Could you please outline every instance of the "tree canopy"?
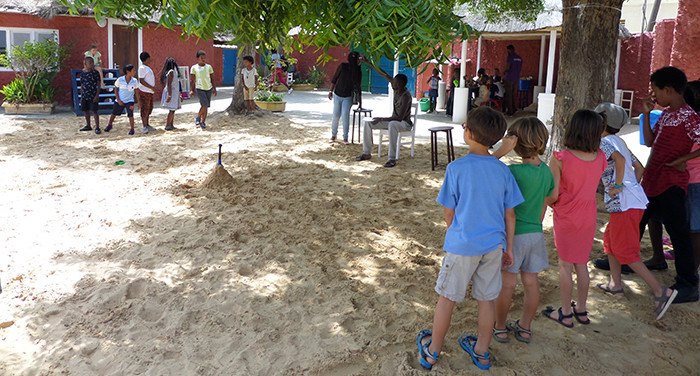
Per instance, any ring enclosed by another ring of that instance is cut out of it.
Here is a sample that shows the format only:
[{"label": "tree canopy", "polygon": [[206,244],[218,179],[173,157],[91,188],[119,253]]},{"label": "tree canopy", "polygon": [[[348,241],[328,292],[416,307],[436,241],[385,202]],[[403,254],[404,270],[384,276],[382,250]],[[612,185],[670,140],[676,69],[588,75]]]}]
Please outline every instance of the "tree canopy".
[{"label": "tree canopy", "polygon": [[294,28],[300,31],[295,41],[297,49],[302,45],[316,46],[324,50],[334,46],[355,44],[373,58],[384,56],[391,58],[397,54],[402,56],[408,66],[415,66],[432,58],[443,60],[451,53],[449,49],[454,39],[466,39],[475,32],[453,11],[459,5],[466,4],[483,10],[486,17],[497,17],[499,12],[518,11],[525,17],[530,17],[542,8],[542,0],[342,0],[338,1],[316,0],[58,0],[76,14],[79,9],[92,8],[96,18],[113,17],[130,19],[135,26],[143,27],[150,21],[168,28],[180,26],[184,34],[212,39],[217,32],[233,32],[235,44],[248,44],[260,41],[274,48]]}]

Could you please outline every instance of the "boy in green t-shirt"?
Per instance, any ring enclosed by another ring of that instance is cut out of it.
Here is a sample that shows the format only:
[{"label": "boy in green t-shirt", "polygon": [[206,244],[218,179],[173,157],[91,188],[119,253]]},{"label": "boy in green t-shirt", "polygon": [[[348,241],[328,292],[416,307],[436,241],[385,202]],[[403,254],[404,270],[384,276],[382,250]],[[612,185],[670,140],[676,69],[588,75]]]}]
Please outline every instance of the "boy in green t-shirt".
[{"label": "boy in green t-shirt", "polygon": [[206,53],[201,50],[196,53],[197,63],[190,68],[191,82],[194,82],[193,89],[190,93],[192,97],[196,91],[201,106],[195,121],[195,125],[202,129],[206,128],[206,120],[208,108],[210,105],[212,94],[216,97],[217,93],[213,76],[214,72],[212,66],[206,63]]},{"label": "boy in green t-shirt", "polygon": [[[513,164],[509,166],[525,200],[522,204],[515,207],[516,223],[513,245],[514,261],[512,266],[501,271],[503,284],[499,297],[496,301],[496,318],[493,334],[495,340],[503,343],[508,342],[508,330],[513,331],[516,339],[529,344],[531,336],[531,323],[537,311],[540,295],[538,273],[549,266],[548,257],[542,226],[547,200],[554,188],[554,179],[548,166],[539,157],[545,150],[549,134],[543,123],[536,118],[530,117],[520,119],[511,125],[501,147],[493,155],[499,158],[512,150],[522,159],[522,164]],[[520,273],[525,293],[522,316],[519,320],[506,322],[517,280],[517,273]]]}]

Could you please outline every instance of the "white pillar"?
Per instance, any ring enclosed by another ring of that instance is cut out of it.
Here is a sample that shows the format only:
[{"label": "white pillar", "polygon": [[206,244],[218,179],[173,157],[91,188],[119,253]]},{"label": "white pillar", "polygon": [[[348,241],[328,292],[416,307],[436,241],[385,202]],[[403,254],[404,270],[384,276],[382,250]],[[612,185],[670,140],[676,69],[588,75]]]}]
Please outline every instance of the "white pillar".
[{"label": "white pillar", "polygon": [[455,89],[453,107],[453,112],[452,121],[456,123],[465,123],[467,116],[468,89],[466,86],[466,82],[464,78],[466,71],[467,43],[467,39],[462,42],[460,77],[460,87]]},{"label": "white pillar", "polygon": [[621,46],[621,41],[618,37],[617,41],[616,54],[615,66],[614,85],[614,90],[618,90],[619,70],[620,66]]},{"label": "white pillar", "polygon": [[548,60],[547,77],[546,82],[546,86],[545,93],[550,94],[552,93],[553,85],[553,79],[555,67],[555,56],[557,32],[555,29],[550,32],[550,38]]},{"label": "white pillar", "polygon": [[546,39],[546,35],[542,35],[541,37],[540,56],[539,64],[538,79],[538,86],[542,86],[543,84],[544,63],[545,55]]},{"label": "white pillar", "polygon": [[[393,71],[392,78],[396,76],[399,72],[399,55],[397,54],[396,53],[393,67]],[[389,82],[388,87],[388,93],[390,105],[392,106],[393,109],[393,104],[394,92],[392,88],[391,82]]]},{"label": "white pillar", "polygon": [[482,42],[482,38],[480,35],[478,40],[477,55],[477,60],[475,76],[478,76],[478,72],[481,67],[481,62]]}]

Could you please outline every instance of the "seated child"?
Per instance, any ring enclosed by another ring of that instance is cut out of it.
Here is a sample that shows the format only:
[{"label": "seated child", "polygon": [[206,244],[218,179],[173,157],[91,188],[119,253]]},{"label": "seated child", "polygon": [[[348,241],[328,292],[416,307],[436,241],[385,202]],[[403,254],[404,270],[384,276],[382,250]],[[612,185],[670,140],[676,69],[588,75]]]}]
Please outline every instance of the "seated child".
[{"label": "seated child", "polygon": [[435,288],[439,296],[435,311],[432,330],[422,330],[417,337],[420,364],[429,370],[437,362],[449,325],[455,303],[464,300],[470,280],[472,284],[472,296],[477,300],[479,309],[478,326],[478,337],[473,335],[461,335],[458,340],[459,344],[470,356],[474,364],[481,369],[489,369],[491,365],[488,349],[490,343],[495,316],[494,302],[501,290],[501,267],[510,267],[513,263],[513,239],[515,227],[515,207],[524,201],[515,180],[508,167],[489,153],[489,147],[502,138],[507,126],[502,114],[488,107],[481,107],[469,112],[464,128],[464,140],[469,146],[469,154],[449,164],[437,202],[443,205],[447,227],[444,246],[446,252]]},{"label": "seated child", "polygon": [[481,84],[479,87],[479,93],[478,97],[474,100],[474,106],[477,107],[479,106],[490,99],[490,89],[493,82],[492,81],[491,77],[486,76],[485,83]]},{"label": "seated child", "polygon": [[606,124],[602,136],[600,147],[609,162],[602,176],[602,181],[605,187],[605,194],[604,198],[606,209],[610,214],[610,220],[606,228],[603,239],[605,252],[608,256],[610,267],[610,281],[606,284],[597,284],[597,287],[607,293],[620,296],[624,295],[621,279],[621,264],[626,264],[645,281],[652,290],[656,304],[655,308],[656,320],[660,320],[668,309],[677,295],[677,291],[661,285],[640,259],[639,224],[648,203],[644,190],[639,183],[645,169],[629,150],[623,140],[616,135],[627,122],[628,117],[626,112],[622,107],[609,103],[601,103],[594,111],[605,114]]},{"label": "seated child", "polygon": [[494,90],[493,96],[494,98],[493,99],[501,100],[504,98],[505,92],[505,88],[502,82],[500,77],[494,77],[494,85],[497,89],[498,90]]},{"label": "seated child", "polygon": [[[495,340],[503,343],[508,342],[508,331],[512,330],[518,342],[531,343],[531,323],[537,311],[540,295],[538,273],[549,266],[546,244],[542,228],[542,221],[546,208],[545,199],[550,196],[554,188],[554,180],[549,166],[539,158],[545,151],[549,134],[544,124],[535,117],[521,118],[511,125],[501,147],[493,155],[499,158],[514,149],[516,154],[521,157],[523,163],[508,165],[515,179],[525,200],[526,201],[515,207],[516,224],[513,243],[514,263],[511,267],[501,270],[503,286],[496,302],[496,318],[493,334]],[[506,322],[519,272],[524,288],[523,312],[519,320]]]}]

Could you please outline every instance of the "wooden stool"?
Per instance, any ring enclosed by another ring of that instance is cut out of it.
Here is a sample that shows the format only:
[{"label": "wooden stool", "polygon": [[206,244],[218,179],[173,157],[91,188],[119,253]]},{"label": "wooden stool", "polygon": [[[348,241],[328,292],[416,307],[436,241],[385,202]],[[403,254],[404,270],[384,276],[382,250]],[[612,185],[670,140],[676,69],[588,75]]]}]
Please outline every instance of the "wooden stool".
[{"label": "wooden stool", "polygon": [[452,134],[453,126],[440,126],[438,127],[429,128],[431,139],[431,164],[432,170],[435,170],[435,167],[438,166],[437,139],[437,132],[445,132],[446,134],[447,149],[448,159],[448,164],[455,159],[453,143]]},{"label": "wooden stool", "polygon": [[[358,142],[362,143],[361,142],[361,137],[360,131],[362,127],[362,119],[365,117],[372,117],[372,110],[365,108],[357,108],[353,109],[352,129],[351,134],[351,143],[354,143],[354,133],[356,122],[358,127]],[[360,115],[357,118],[357,123],[356,120],[356,115]]]}]

